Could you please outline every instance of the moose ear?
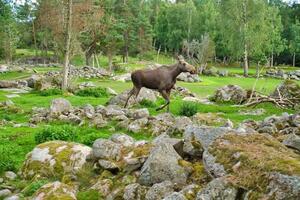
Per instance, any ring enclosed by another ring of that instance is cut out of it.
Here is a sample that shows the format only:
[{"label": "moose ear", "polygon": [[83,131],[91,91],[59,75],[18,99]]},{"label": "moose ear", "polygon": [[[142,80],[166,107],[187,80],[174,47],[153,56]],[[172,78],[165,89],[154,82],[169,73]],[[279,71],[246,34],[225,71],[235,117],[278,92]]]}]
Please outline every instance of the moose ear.
[{"label": "moose ear", "polygon": [[177,55],[177,60],[180,62],[184,61],[184,59],[182,55]]}]

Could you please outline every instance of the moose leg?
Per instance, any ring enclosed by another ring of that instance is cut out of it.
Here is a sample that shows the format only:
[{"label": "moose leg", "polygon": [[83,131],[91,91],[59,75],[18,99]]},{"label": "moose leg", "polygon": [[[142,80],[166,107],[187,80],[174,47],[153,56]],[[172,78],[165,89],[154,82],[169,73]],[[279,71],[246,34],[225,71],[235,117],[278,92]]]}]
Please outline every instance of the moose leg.
[{"label": "moose leg", "polygon": [[135,103],[137,103],[137,98],[139,93],[141,89],[142,88],[136,88],[135,93]]},{"label": "moose leg", "polygon": [[136,88],[134,87],[128,94],[128,95],[124,108],[126,108],[129,100],[131,97],[135,92]]},{"label": "moose leg", "polygon": [[170,112],[169,108],[170,104],[170,97],[171,89],[170,89],[166,91],[167,93],[167,97],[168,95],[169,102],[167,106],[167,112]]},{"label": "moose leg", "polygon": [[169,95],[167,91],[166,90],[162,90],[161,92],[160,90],[160,93],[165,100],[166,100],[166,104],[163,105],[156,109],[156,111],[158,111],[164,108],[170,104]]}]

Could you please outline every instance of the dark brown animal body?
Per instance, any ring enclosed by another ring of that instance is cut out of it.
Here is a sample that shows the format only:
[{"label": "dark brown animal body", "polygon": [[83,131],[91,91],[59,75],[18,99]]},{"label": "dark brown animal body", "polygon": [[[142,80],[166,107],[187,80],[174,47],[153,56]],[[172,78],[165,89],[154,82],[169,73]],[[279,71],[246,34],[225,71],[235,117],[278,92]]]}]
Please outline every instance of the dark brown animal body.
[{"label": "dark brown animal body", "polygon": [[183,60],[182,56],[178,58],[178,63],[170,66],[162,66],[158,68],[151,70],[148,69],[144,70],[139,70],[135,71],[131,74],[131,78],[134,86],[132,90],[129,93],[125,106],[126,107],[131,96],[134,95],[137,97],[142,87],[159,91],[162,96],[166,101],[166,104],[165,104],[155,110],[160,110],[167,106],[167,111],[169,111],[170,97],[171,90],[174,86],[176,82],[176,78],[180,73],[185,72],[195,73],[195,67],[194,67]]}]

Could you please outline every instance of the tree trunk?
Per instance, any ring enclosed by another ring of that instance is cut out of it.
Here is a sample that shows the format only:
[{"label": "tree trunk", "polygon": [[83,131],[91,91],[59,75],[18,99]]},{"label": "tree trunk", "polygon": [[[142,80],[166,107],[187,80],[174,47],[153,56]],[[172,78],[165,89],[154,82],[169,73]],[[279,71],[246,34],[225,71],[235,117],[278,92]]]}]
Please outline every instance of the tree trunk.
[{"label": "tree trunk", "polygon": [[246,43],[245,42],[244,49],[244,76],[247,77],[248,75],[248,67],[249,69],[248,64],[248,49],[246,48],[248,48]]},{"label": "tree trunk", "polygon": [[35,49],[35,56],[38,56],[37,49],[37,45],[36,34],[34,20],[32,20],[32,27],[33,37]]},{"label": "tree trunk", "polygon": [[72,19],[72,0],[68,0],[67,11],[66,19],[65,42],[66,45],[65,50],[64,67],[63,73],[62,90],[66,90],[68,86],[68,82],[69,66],[70,47],[71,37]]},{"label": "tree trunk", "polygon": [[107,57],[108,55],[108,60],[109,70],[112,71],[112,65],[113,57],[111,52],[109,51],[108,50],[108,54]]},{"label": "tree trunk", "polygon": [[274,64],[274,54],[272,50],[271,59],[271,68],[273,68]]},{"label": "tree trunk", "polygon": [[296,57],[296,53],[294,51],[293,56],[293,67],[295,67]]}]

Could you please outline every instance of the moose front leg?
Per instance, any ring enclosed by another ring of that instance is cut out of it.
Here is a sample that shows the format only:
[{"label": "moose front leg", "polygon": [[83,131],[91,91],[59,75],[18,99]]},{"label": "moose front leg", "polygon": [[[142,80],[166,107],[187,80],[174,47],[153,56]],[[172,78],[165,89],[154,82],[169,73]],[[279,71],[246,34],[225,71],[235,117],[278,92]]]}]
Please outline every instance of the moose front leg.
[{"label": "moose front leg", "polygon": [[[163,91],[159,91],[162,96],[166,101],[166,103],[155,110],[158,111],[166,107],[167,105],[169,107],[170,102],[169,95],[170,97],[170,92],[165,91],[167,90],[161,90]],[[169,108],[167,110],[169,113]]]}]

